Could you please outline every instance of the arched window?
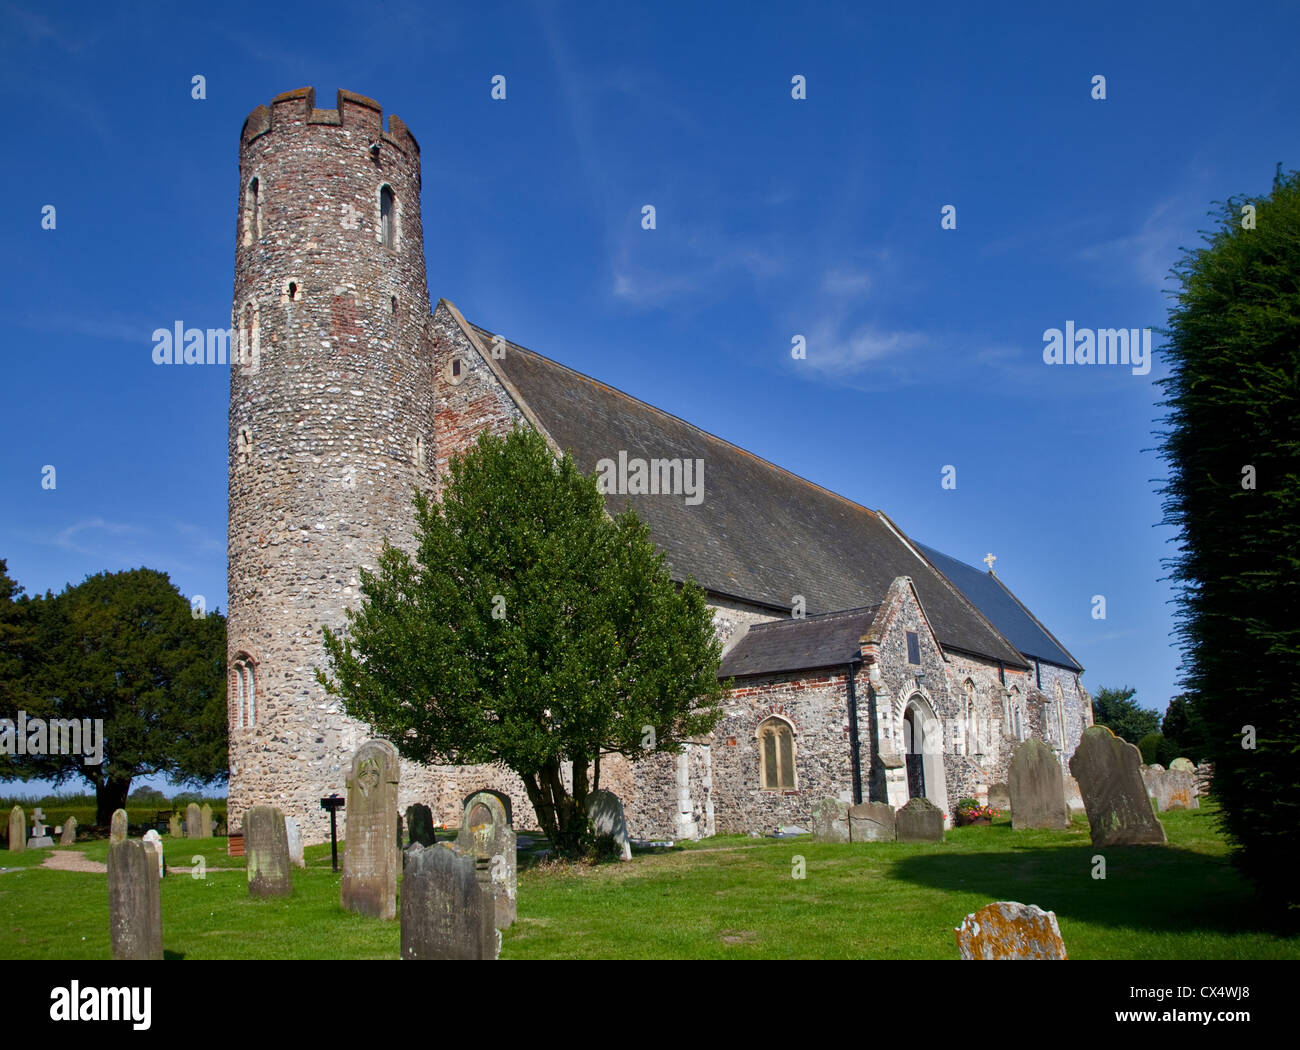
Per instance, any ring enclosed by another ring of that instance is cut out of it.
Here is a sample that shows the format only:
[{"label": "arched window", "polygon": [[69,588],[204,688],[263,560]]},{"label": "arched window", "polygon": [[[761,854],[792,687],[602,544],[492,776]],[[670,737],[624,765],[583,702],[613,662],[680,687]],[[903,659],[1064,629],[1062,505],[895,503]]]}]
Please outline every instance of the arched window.
[{"label": "arched window", "polygon": [[967,747],[965,753],[969,755],[983,754],[980,737],[976,690],[973,681],[969,678],[963,683]]},{"label": "arched window", "polygon": [[241,653],[232,664],[232,680],[231,685],[236,699],[236,728],[248,728],[256,725],[256,676],[252,659],[245,653]]},{"label": "arched window", "polygon": [[260,209],[260,180],[256,176],[250,179],[246,191],[244,217],[244,232],[243,243],[250,246],[261,234]]},{"label": "arched window", "polygon": [[791,726],[780,718],[769,718],[760,725],[758,732],[760,775],[760,786],[765,790],[795,789],[795,778],[793,752],[793,734]]},{"label": "arched window", "polygon": [[391,249],[395,248],[395,227],[396,223],[394,194],[389,186],[385,185],[380,190],[380,230],[381,240],[385,248]]},{"label": "arched window", "polygon": [[1010,702],[1013,734],[1015,739],[1023,741],[1023,715],[1020,694],[1018,688],[1013,686],[1011,690]]}]

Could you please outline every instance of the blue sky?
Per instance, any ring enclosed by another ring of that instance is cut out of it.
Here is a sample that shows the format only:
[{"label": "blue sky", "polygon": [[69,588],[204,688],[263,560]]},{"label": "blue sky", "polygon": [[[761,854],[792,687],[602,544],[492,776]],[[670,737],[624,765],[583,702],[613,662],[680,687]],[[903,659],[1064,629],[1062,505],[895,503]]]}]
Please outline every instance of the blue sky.
[{"label": "blue sky", "polygon": [[[891,518],[914,537],[975,565],[991,550],[1002,578],[1086,666],[1085,685],[1135,685],[1140,702],[1163,711],[1179,675],[1162,560],[1171,550],[1152,481],[1165,473],[1153,452],[1161,344],[1149,376],[1118,366],[1045,366],[1041,355],[1047,327],[1160,328],[1179,248],[1198,245],[1213,200],[1268,192],[1275,166],[1300,167],[1300,9],[1292,4],[1087,4],[1061,14],[1012,5],[720,4],[330,4],[277,4],[0,6],[0,74],[9,116],[0,231],[6,410],[0,417],[0,556],[27,591],[58,590],[90,573],[148,565],[224,610],[228,374],[220,367],[158,368],[150,360],[154,328],[227,326],[233,277],[240,127],[248,112],[280,92],[310,84],[325,107],[340,87],[371,96],[407,122],[422,146],[428,285],[477,323],[663,408]],[[940,229],[942,206],[956,206],[957,229]],[[806,336],[807,360],[790,358],[794,335]],[[641,229],[643,205],[656,207],[657,229]],[[489,96],[495,74],[506,76],[506,100]],[[807,99],[791,98],[792,76],[806,77]],[[1093,75],[1106,76],[1106,99],[1091,98]],[[56,206],[56,229],[41,229],[44,205]],[[191,98],[193,75],[206,77],[206,99]],[[57,488],[41,488],[44,465],[56,466]],[[1091,617],[1095,594],[1106,596],[1106,620]],[[957,467],[957,489],[940,486],[947,464]]]}]

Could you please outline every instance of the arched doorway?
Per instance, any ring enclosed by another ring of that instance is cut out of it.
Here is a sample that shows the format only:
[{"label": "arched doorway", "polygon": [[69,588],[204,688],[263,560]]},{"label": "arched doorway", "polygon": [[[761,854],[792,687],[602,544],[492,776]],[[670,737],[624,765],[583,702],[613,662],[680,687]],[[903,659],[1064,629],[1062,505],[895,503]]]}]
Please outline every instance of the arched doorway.
[{"label": "arched doorway", "polygon": [[904,720],[905,764],[907,780],[908,798],[925,797],[925,790],[923,756],[921,748],[922,730],[917,723],[917,709],[910,704],[905,711]]},{"label": "arched doorway", "polygon": [[908,798],[925,797],[947,814],[948,809],[942,728],[929,703],[918,691],[909,698],[904,708],[903,725]]}]

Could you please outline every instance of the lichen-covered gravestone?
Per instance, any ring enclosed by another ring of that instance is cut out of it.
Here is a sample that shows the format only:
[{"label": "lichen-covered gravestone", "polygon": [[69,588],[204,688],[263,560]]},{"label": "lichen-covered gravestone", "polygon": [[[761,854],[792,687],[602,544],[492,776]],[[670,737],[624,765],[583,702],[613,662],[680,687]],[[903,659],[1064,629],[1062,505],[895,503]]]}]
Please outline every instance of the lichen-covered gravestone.
[{"label": "lichen-covered gravestone", "polygon": [[187,838],[202,838],[202,826],[201,809],[197,803],[187,804],[185,821]]},{"label": "lichen-covered gravestone", "polygon": [[403,960],[488,960],[497,958],[498,937],[493,921],[494,910],[489,891],[478,881],[474,856],[449,843],[439,843],[431,848],[416,844],[407,849],[402,892],[400,949]]},{"label": "lichen-covered gravestone", "polygon": [[290,860],[293,865],[300,868],[305,868],[304,848],[300,829],[296,819],[287,815],[284,817],[287,843]]},{"label": "lichen-covered gravestone", "polygon": [[33,827],[27,844],[28,848],[48,848],[55,844],[48,833],[48,828],[44,823],[44,815],[41,807],[35,807],[33,814]]},{"label": "lichen-covered gravestone", "polygon": [[896,814],[893,808],[886,803],[875,802],[861,804],[849,807],[848,814],[850,830],[850,840],[855,843],[862,842],[891,842],[896,840]]},{"label": "lichen-covered gravestone", "polygon": [[165,866],[163,848],[160,834],[154,829],[149,829],[144,834],[141,841],[156,859],[158,877],[162,878],[165,874]]},{"label": "lichen-covered gravestone", "polygon": [[363,743],[354,754],[347,780],[347,798],[345,810],[345,846],[340,894],[342,907],[368,917],[388,919],[396,918],[396,884],[399,862],[395,836],[400,765],[396,749],[387,741],[375,739]]},{"label": "lichen-covered gravestone", "polygon": [[26,850],[26,822],[24,810],[16,804],[11,810],[9,817],[8,834],[8,845],[9,851],[17,853]]},{"label": "lichen-covered gravestone", "polygon": [[1030,738],[1021,743],[1015,750],[1011,762],[1008,777],[1013,829],[1048,829],[1063,830],[1070,826],[1069,814],[1065,799],[1062,769],[1050,747],[1038,739]]},{"label": "lichen-covered gravestone", "polygon": [[171,837],[178,838],[184,837],[184,830],[182,821],[180,815],[173,812],[169,818],[169,834]]},{"label": "lichen-covered gravestone", "polygon": [[995,902],[965,917],[961,927],[956,929],[956,938],[963,960],[1066,960],[1067,956],[1055,914],[1033,905],[1025,905],[1018,902]]},{"label": "lichen-covered gravestone", "polygon": [[406,821],[410,844],[414,845],[431,846],[435,843],[436,839],[431,810],[428,806],[422,803],[415,803],[406,809]]},{"label": "lichen-covered gravestone", "polygon": [[612,792],[602,789],[591,792],[586,798],[586,811],[597,836],[611,836],[619,849],[621,861],[630,861],[632,857],[624,810],[620,799]]},{"label": "lichen-covered gravestone", "polygon": [[110,828],[110,842],[121,842],[127,838],[129,829],[128,814],[124,809],[117,809],[112,813]]},{"label": "lichen-covered gravestone", "polygon": [[256,897],[270,897],[291,896],[293,888],[284,814],[278,808],[270,806],[254,806],[244,813],[244,841],[249,895]]},{"label": "lichen-covered gravestone", "polygon": [[496,793],[482,790],[467,799],[456,843],[461,850],[474,856],[479,878],[489,886],[489,898],[495,911],[493,921],[497,929],[506,929],[515,922],[517,890],[516,863],[517,836],[510,826],[507,812]]},{"label": "lichen-covered gravestone", "polygon": [[1155,806],[1159,813],[1173,809],[1199,809],[1195,774],[1181,769],[1165,769],[1157,764],[1148,767],[1143,767],[1141,775],[1149,796],[1153,797]]},{"label": "lichen-covered gravestone", "polygon": [[944,819],[942,811],[925,797],[914,797],[896,813],[896,826],[897,842],[944,842]]},{"label": "lichen-covered gravestone", "polygon": [[59,842],[61,846],[74,844],[76,840],[77,822],[75,816],[70,816],[63,824]]},{"label": "lichen-covered gravestone", "polygon": [[210,804],[205,803],[201,808],[200,813],[200,837],[205,838],[213,838],[213,812]]},{"label": "lichen-covered gravestone", "polygon": [[140,840],[110,840],[107,867],[111,949],[114,960],[162,960],[163,954],[159,880],[156,861],[152,852]]},{"label": "lichen-covered gravestone", "polygon": [[1078,747],[1069,764],[1071,772],[1079,784],[1090,825],[1093,846],[1158,843],[1167,842],[1164,829],[1156,817],[1141,775],[1140,753],[1134,745],[1118,738],[1106,727],[1092,726],[1084,730]]},{"label": "lichen-covered gravestone", "polygon": [[850,839],[849,812],[848,803],[838,799],[827,797],[813,803],[811,831],[813,842],[848,843]]},{"label": "lichen-covered gravestone", "polygon": [[988,805],[1004,814],[1011,811],[1011,797],[1007,783],[996,783],[991,785],[988,790]]},{"label": "lichen-covered gravestone", "polygon": [[1174,758],[1169,767],[1172,770],[1195,774],[1196,770],[1196,766],[1188,759],[1184,757]]}]

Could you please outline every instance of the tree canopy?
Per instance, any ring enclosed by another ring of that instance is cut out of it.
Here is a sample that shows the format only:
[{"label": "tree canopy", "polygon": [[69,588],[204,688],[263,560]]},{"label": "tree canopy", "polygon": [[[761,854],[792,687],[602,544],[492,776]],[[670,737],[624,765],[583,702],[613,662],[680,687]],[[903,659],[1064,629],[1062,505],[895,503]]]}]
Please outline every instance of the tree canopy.
[{"label": "tree canopy", "polygon": [[[416,495],[418,546],[414,556],[385,544],[375,572],[361,571],[361,608],[349,612],[346,632],[324,631],[331,673],[317,672],[328,691],[341,697],[346,711],[394,743],[404,757],[429,763],[502,763],[521,777],[543,830],[562,853],[583,849],[587,826],[584,800],[599,776],[600,754],[614,752],[635,760],[655,752],[672,752],[716,726],[723,689],[717,679],[721,650],[701,588],[688,581],[678,588],[644,526],[630,510],[611,520],[593,477],[583,476],[567,454],[557,458],[537,432],[521,426],[504,438],[484,434],[464,456],[454,458],[441,502]],[[560,774],[564,762],[572,764],[571,791]]]},{"label": "tree canopy", "polygon": [[1300,904],[1300,886],[1290,872],[1300,846],[1300,696],[1295,669],[1300,662],[1300,176],[1278,170],[1269,196],[1230,199],[1212,210],[1216,228],[1206,234],[1204,246],[1187,252],[1174,271],[1181,285],[1171,310],[1166,353],[1171,373],[1162,381],[1167,412],[1160,451],[1170,470],[1163,492],[1164,521],[1178,530],[1176,553],[1168,562],[1177,591],[1177,632],[1184,650],[1184,685],[1191,715],[1203,730],[1205,751],[1215,766],[1213,788],[1239,864],[1269,897]]},{"label": "tree canopy", "polygon": [[1158,731],[1161,717],[1155,712],[1142,707],[1133,699],[1136,690],[1130,687],[1118,688],[1103,687],[1098,689],[1092,700],[1094,724],[1107,727],[1118,737],[1136,745],[1147,735]]}]

